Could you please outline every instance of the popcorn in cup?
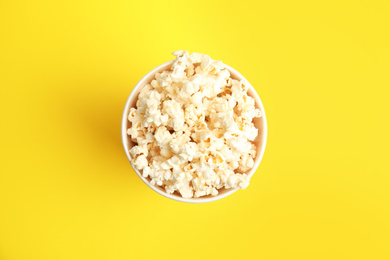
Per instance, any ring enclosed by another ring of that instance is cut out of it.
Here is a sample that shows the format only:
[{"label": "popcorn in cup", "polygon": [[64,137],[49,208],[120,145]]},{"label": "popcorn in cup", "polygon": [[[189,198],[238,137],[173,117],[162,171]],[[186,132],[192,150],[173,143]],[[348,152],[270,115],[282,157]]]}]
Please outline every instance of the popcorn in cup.
[{"label": "popcorn in cup", "polygon": [[267,125],[263,105],[255,90],[243,76],[232,68],[203,54],[195,53],[190,54],[186,51],[177,51],[173,53],[176,58],[155,68],[142,78],[134,88],[126,103],[122,120],[122,140],[127,157],[138,176],[152,189],[163,196],[179,201],[193,203],[211,202],[225,197],[240,189],[244,189],[249,185],[250,179],[259,165],[264,153],[267,135]]}]

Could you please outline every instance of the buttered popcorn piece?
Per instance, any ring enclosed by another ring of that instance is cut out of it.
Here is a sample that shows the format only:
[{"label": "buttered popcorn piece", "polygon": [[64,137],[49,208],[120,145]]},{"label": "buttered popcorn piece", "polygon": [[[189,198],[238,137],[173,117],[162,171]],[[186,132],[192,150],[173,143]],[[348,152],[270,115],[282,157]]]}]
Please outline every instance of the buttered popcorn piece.
[{"label": "buttered popcorn piece", "polygon": [[259,133],[252,120],[257,117],[261,117],[261,111],[255,108],[255,100],[247,94],[249,86],[247,82],[235,80],[230,77],[230,73],[222,62],[213,60],[207,55],[196,53],[190,54],[186,51],[179,50],[172,54],[177,57],[169,70],[155,74],[155,78],[141,90],[135,108],[131,108],[128,116],[131,126],[127,131],[128,135],[135,144],[129,152],[131,156],[133,165],[142,172],[143,177],[150,178],[151,184],[163,187],[169,195],[177,191],[184,198],[199,197],[209,195],[216,196],[220,188],[246,188],[249,184],[249,178],[245,173],[253,168],[256,155],[256,148],[253,142]]}]

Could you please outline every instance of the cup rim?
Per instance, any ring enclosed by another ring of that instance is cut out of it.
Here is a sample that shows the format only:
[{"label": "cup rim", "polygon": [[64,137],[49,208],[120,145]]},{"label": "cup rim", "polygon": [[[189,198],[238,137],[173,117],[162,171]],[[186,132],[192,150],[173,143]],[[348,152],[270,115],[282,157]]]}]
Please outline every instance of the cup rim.
[{"label": "cup rim", "polygon": [[[145,82],[147,78],[164,68],[165,68],[173,64],[174,60],[171,60],[156,67],[150,71],[144,76],[139,80],[132,90],[126,102],[122,116],[121,127],[121,131],[122,143],[127,157],[132,167],[136,173],[146,185],[159,194],[167,198],[177,201],[188,203],[206,203],[216,201],[226,197],[236,192],[239,188],[232,188],[221,194],[212,197],[202,198],[185,198],[170,194],[169,194],[164,191],[162,191],[155,186],[150,184],[148,180],[142,176],[138,169],[133,165],[127,145],[128,138],[127,131],[127,123],[128,111],[129,111],[131,102],[136,94],[138,94],[137,90],[145,84],[150,82]],[[250,95],[255,99],[255,103],[259,106],[262,114],[261,119],[263,121],[262,138],[261,146],[258,151],[259,155],[255,160],[253,168],[246,174],[251,178],[259,166],[264,154],[266,145],[267,137],[267,122],[264,107],[259,96],[257,92],[247,79],[235,69],[225,64],[230,73],[234,74],[238,78],[244,80],[248,83],[249,87],[255,95]]]}]

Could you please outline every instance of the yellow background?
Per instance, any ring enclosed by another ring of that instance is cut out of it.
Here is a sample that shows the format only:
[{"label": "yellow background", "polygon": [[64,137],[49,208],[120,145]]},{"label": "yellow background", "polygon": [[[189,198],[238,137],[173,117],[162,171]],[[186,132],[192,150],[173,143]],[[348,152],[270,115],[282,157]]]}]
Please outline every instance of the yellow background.
[{"label": "yellow background", "polygon": [[[389,1],[110,1],[0,1],[0,134],[1,138],[0,189],[0,260],[40,259],[282,259],[390,259],[389,98],[390,79]],[[255,86],[265,106],[269,125],[269,135],[265,156],[248,189],[216,202],[200,205],[185,204],[169,200],[152,191],[134,173],[123,151],[120,135],[121,114],[126,100],[133,87],[141,77],[156,66],[173,58],[169,53],[179,49],[206,53],[238,70]]]}]

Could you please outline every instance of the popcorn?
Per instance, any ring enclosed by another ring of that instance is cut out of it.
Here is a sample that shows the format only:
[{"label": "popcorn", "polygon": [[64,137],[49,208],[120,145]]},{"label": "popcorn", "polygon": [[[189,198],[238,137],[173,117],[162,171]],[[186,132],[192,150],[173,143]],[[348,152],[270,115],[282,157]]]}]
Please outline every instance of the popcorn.
[{"label": "popcorn", "polygon": [[204,70],[206,70],[210,66],[212,61],[210,57],[207,55],[203,55],[202,60],[201,58],[201,63],[200,67]]},{"label": "popcorn", "polygon": [[135,146],[130,150],[130,154],[134,157],[137,155],[145,154],[143,155],[147,156],[148,154],[148,150],[146,148],[139,146]]},{"label": "popcorn", "polygon": [[176,131],[178,131],[183,128],[184,122],[184,112],[182,108],[181,109],[181,104],[177,102],[174,100],[168,100],[163,102],[163,112],[170,117],[168,125],[174,129]]},{"label": "popcorn", "polygon": [[156,144],[161,147],[167,146],[169,143],[173,138],[170,133],[165,126],[162,126],[158,128],[155,133],[154,136]]},{"label": "popcorn", "polygon": [[249,84],[243,80],[239,81],[231,78],[230,73],[222,62],[213,60],[207,55],[196,53],[190,54],[186,51],[179,50],[173,53],[176,58],[170,70],[155,74],[155,78],[150,83],[145,85],[138,96],[136,107],[130,109],[128,119],[131,124],[127,132],[132,141],[136,144],[129,151],[134,167],[141,171],[144,178],[149,178],[151,184],[163,187],[168,194],[177,193],[184,198],[200,197],[209,195],[216,196],[221,188],[246,188],[249,184],[249,178],[245,173],[253,168],[256,155],[256,147],[253,142],[256,138],[259,131],[252,122],[254,118],[261,117],[261,111],[255,107],[255,100],[247,94]]},{"label": "popcorn", "polygon": [[133,162],[135,166],[138,170],[142,170],[143,169],[147,166],[148,166],[148,160],[147,160],[145,155],[141,155],[136,157],[134,158],[136,158]]},{"label": "popcorn", "polygon": [[186,161],[191,162],[196,155],[197,157],[197,152],[198,148],[196,143],[192,142],[187,142],[189,143],[184,144],[180,149],[179,157],[184,161]]}]

